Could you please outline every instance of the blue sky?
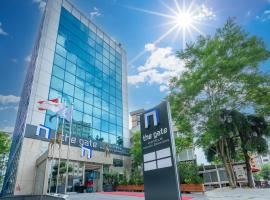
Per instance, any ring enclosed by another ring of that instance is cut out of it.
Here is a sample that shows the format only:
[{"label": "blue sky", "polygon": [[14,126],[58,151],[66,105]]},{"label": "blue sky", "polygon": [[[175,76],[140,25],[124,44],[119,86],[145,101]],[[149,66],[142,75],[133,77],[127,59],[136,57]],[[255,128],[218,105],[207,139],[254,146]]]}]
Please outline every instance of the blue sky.
[{"label": "blue sky", "polygon": [[[141,108],[148,108],[160,102],[167,95],[167,85],[169,77],[173,75],[180,75],[184,68],[183,64],[175,56],[175,51],[179,50],[184,47],[182,34],[177,35],[175,30],[161,40],[157,40],[174,25],[163,25],[174,21],[164,16],[173,15],[173,11],[169,9],[178,10],[174,0],[135,0],[69,0],[106,32],[118,41],[121,42],[126,50],[129,64],[128,68],[129,78],[129,111]],[[12,130],[15,120],[19,98],[34,43],[37,37],[37,33],[45,3],[41,0],[0,0],[0,78],[1,82],[0,87],[0,129],[8,130]],[[197,10],[193,14],[196,20],[200,25],[194,23],[195,29],[191,29],[191,35],[186,34],[186,41],[193,41],[199,34],[198,30],[204,34],[212,34],[216,28],[222,26],[227,18],[230,16],[236,17],[239,24],[249,32],[262,38],[270,50],[270,0],[198,0],[195,1],[191,10]],[[269,62],[262,64],[261,69],[268,72],[270,71]],[[188,9],[190,1],[186,0],[186,6]],[[182,0],[178,0],[181,7],[182,7]]]}]

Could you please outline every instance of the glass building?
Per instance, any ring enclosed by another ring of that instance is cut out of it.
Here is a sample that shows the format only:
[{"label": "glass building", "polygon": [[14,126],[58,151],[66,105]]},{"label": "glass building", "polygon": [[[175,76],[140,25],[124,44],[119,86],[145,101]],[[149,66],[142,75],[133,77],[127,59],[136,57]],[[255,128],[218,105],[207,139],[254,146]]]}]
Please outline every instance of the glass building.
[{"label": "glass building", "polygon": [[[74,191],[74,182],[85,182],[88,177],[95,177],[95,191],[102,191],[103,180],[102,176],[105,171],[116,171],[120,173],[129,166],[130,160],[128,150],[130,138],[128,128],[127,91],[127,71],[125,51],[122,46],[111,38],[66,0],[48,0],[42,21],[41,26],[23,89],[16,122],[8,165],[3,187],[2,195],[15,194],[38,194],[48,192],[51,188],[52,166],[58,162],[57,153],[51,150],[49,144],[50,138],[46,138],[41,130],[48,130],[53,133],[63,126],[63,148],[61,157],[64,162],[67,158],[66,156],[68,140],[72,142],[70,157],[73,169],[68,175],[68,184],[69,191]],[[74,107],[72,129],[71,127],[72,138],[68,137],[70,125],[67,121],[61,121],[57,128],[55,113],[48,111],[38,111],[37,101],[58,98],[63,102]],[[93,157],[88,159],[80,155],[82,145],[93,149]],[[116,167],[114,163],[118,163]]]}]

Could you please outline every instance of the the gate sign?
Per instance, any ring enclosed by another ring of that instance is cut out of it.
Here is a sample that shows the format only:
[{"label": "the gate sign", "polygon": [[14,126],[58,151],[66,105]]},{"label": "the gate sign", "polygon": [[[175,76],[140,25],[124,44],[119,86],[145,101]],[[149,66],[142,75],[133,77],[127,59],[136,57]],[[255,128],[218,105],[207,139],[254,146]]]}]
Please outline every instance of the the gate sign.
[{"label": "the gate sign", "polygon": [[141,125],[141,138],[142,146],[143,162],[144,182],[145,200],[177,200],[181,199],[176,161],[175,153],[174,136],[172,132],[171,123],[171,119],[170,110],[168,102],[163,102],[157,106],[153,109],[147,111],[140,116]]}]

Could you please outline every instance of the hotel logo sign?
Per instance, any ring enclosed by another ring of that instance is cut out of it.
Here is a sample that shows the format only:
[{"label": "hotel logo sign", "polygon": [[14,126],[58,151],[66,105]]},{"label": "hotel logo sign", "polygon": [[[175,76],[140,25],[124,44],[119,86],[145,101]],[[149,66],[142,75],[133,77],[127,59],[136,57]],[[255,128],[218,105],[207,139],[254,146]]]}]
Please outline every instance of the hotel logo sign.
[{"label": "hotel logo sign", "polygon": [[156,109],[152,109],[154,110],[151,110],[144,114],[145,126],[145,128],[149,128],[150,124],[150,117],[152,116],[153,118],[154,126],[157,126],[159,122],[159,118],[158,113]]},{"label": "hotel logo sign", "polygon": [[92,158],[92,148],[82,146],[81,151],[81,157],[85,157],[87,154],[87,158],[90,159]]},{"label": "hotel logo sign", "polygon": [[166,199],[173,200],[177,200],[181,199],[180,195],[178,175],[175,153],[174,137],[172,132],[170,110],[169,103],[164,101],[160,104],[154,108],[140,115],[141,127],[141,135],[143,167],[144,180],[145,200],[162,200]]}]

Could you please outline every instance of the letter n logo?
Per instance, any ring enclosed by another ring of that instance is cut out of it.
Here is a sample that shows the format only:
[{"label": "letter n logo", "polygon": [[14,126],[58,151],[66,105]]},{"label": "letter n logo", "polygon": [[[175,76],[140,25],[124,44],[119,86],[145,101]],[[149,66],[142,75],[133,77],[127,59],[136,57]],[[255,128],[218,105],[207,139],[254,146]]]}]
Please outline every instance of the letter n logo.
[{"label": "letter n logo", "polygon": [[49,139],[50,138],[51,130],[49,127],[45,126],[40,124],[37,128],[36,132],[36,136],[41,136],[39,135],[43,132],[45,132],[45,138]]},{"label": "letter n logo", "polygon": [[145,126],[145,128],[149,128],[150,124],[150,117],[153,116],[154,127],[155,126],[157,126],[159,122],[159,118],[158,113],[156,109],[152,110],[151,110],[144,114]]},{"label": "letter n logo", "polygon": [[92,158],[92,148],[89,148],[82,146],[81,151],[81,157],[84,157],[87,153],[87,158],[90,159]]}]

